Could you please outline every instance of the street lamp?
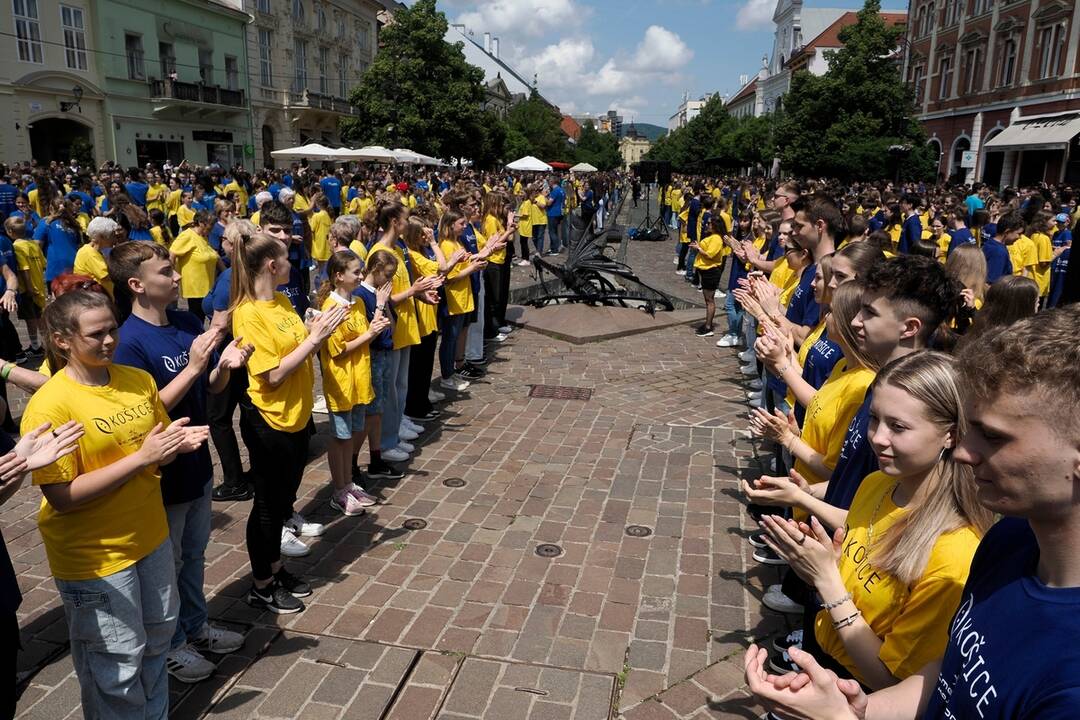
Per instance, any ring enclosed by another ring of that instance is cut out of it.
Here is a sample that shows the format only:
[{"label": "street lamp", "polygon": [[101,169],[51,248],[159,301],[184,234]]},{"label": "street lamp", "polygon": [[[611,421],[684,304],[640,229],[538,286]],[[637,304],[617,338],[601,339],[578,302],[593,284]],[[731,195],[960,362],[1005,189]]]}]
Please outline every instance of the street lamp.
[{"label": "street lamp", "polygon": [[64,101],[60,102],[60,108],[61,112],[67,112],[76,107],[81,114],[81,100],[84,94],[84,89],[79,85],[75,85],[72,90],[72,93],[75,99],[74,101]]}]

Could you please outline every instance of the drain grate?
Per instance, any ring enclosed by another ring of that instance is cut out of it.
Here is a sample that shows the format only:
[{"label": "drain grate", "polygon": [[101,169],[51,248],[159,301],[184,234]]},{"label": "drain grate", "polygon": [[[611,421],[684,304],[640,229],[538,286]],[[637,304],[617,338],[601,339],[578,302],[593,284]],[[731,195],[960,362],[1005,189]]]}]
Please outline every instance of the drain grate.
[{"label": "drain grate", "polygon": [[529,398],[569,400],[581,400],[586,401],[590,399],[593,392],[592,388],[575,387],[571,386],[541,385],[530,385]]},{"label": "drain grate", "polygon": [[404,521],[402,525],[405,529],[412,530],[421,530],[426,528],[428,524],[425,520],[418,518],[412,518]]},{"label": "drain grate", "polygon": [[466,483],[462,478],[454,477],[443,479],[442,483],[445,487],[452,488],[457,488],[464,487]]},{"label": "drain grate", "polygon": [[625,530],[626,534],[632,537],[636,537],[641,538],[646,537],[652,534],[652,530],[648,527],[639,525],[628,525]]},{"label": "drain grate", "polygon": [[535,551],[538,556],[549,558],[556,557],[562,554],[562,548],[558,545],[545,543],[537,546]]}]

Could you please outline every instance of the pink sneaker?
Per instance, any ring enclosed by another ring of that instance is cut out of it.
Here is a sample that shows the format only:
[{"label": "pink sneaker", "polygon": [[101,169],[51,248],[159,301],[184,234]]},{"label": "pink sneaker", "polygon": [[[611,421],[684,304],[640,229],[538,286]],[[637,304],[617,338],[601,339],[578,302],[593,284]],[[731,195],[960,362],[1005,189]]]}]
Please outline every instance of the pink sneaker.
[{"label": "pink sneaker", "polygon": [[361,507],[370,507],[378,504],[378,498],[368,493],[362,488],[354,483],[345,489],[352,497],[356,499]]},{"label": "pink sneaker", "polygon": [[348,488],[335,492],[332,496],[330,504],[333,508],[340,511],[347,516],[355,516],[363,514],[365,511],[359,500],[350,493]]}]

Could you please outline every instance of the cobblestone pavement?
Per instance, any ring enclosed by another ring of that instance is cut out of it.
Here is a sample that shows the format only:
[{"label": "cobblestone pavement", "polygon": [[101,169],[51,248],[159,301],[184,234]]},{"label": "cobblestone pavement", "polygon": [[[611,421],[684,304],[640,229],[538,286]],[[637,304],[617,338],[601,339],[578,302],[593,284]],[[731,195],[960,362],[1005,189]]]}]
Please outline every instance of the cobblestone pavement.
[{"label": "cobblestone pavement", "polygon": [[[744,390],[733,354],[679,327],[588,345],[570,345],[521,329],[500,347],[486,377],[446,405],[442,423],[430,425],[403,481],[374,488],[384,501],[366,516],[345,519],[328,508],[328,474],[323,447],[327,427],[321,421],[297,509],[328,526],[306,558],[288,561],[291,569],[312,579],[315,590],[304,613],[281,617],[251,609],[243,599],[250,582],[243,535],[249,504],[215,503],[212,540],[207,552],[206,586],[213,621],[248,634],[243,650],[219,659],[215,676],[195,686],[172,685],[172,716],[493,720],[753,718],[761,713],[743,691],[740,655],[748,640],[786,629],[783,618],[763,611],[756,599],[779,574],[753,562],[743,538],[751,528],[737,492],[737,477],[758,466],[753,447],[744,436]],[[78,687],[65,646],[67,630],[34,520],[40,493],[25,487],[0,512],[0,519],[23,591],[20,717],[50,719],[80,716]],[[530,383],[593,388],[590,400],[530,399]],[[642,244],[656,264],[671,262],[668,243]],[[535,552],[541,543],[557,544],[562,553],[549,558]],[[626,533],[631,524],[650,530],[644,538]],[[408,518],[425,520],[423,529],[404,529]],[[443,485],[451,477],[465,481],[460,488]]]}]

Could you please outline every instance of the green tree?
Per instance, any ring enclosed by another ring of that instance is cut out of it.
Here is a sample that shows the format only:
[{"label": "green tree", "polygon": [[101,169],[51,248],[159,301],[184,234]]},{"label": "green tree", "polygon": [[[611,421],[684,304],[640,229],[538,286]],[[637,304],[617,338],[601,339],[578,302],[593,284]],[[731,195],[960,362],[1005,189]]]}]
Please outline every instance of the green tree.
[{"label": "green tree", "polygon": [[542,99],[534,89],[527,99],[511,107],[506,120],[508,128],[505,154],[511,160],[528,155],[532,155],[544,161],[563,160],[569,157],[566,135],[562,132],[561,125],[562,117],[557,110]]},{"label": "green tree", "polygon": [[888,26],[880,16],[880,0],[867,0],[855,24],[843,29],[839,35],[844,47],[827,53],[829,68],[820,78],[802,70],[793,76],[790,93],[784,98],[784,113],[777,123],[775,136],[783,166],[798,175],[835,176],[844,179],[872,179],[894,175],[894,161],[887,150],[894,145],[909,146],[912,150],[902,169],[905,176],[924,177],[928,169],[924,135],[915,117],[914,99],[910,89],[903,81],[894,56],[904,30],[902,26]]},{"label": "green tree", "polygon": [[493,158],[501,155],[503,148],[486,145],[506,136],[494,115],[478,110],[484,100],[483,71],[465,62],[461,44],[448,44],[444,39],[448,26],[445,15],[436,9],[436,0],[418,0],[409,7],[404,7],[395,14],[395,22],[380,31],[378,52],[372,65],[350,97],[350,102],[359,109],[359,117],[342,120],[342,135],[348,142],[403,147],[442,158]]},{"label": "green tree", "polygon": [[577,161],[591,164],[603,172],[619,168],[622,164],[622,157],[619,150],[619,142],[612,133],[599,133],[592,121],[587,121],[583,127],[578,139],[574,155]]},{"label": "green tree", "polygon": [[[725,135],[733,130],[735,122],[728,113],[720,96],[714,95],[702,108],[698,114],[684,126],[659,139],[645,156],[645,160],[670,162],[676,172],[690,172],[702,170],[705,166],[707,160],[728,159],[723,156],[725,149],[722,144]],[[730,167],[738,166],[737,162],[732,161]]]}]

